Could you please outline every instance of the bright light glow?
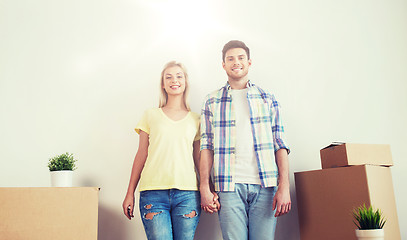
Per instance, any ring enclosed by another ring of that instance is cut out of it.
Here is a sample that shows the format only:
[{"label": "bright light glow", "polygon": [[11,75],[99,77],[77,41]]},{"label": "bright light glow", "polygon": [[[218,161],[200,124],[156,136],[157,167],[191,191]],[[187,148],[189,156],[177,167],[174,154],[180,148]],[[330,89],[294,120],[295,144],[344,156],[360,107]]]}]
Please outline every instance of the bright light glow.
[{"label": "bright light glow", "polygon": [[194,48],[195,45],[199,43],[202,38],[209,35],[211,31],[216,30],[217,26],[216,21],[211,13],[208,1],[180,0],[152,0],[143,2],[152,15],[150,19],[154,19],[153,26],[159,26],[156,30],[158,38],[165,42]]}]

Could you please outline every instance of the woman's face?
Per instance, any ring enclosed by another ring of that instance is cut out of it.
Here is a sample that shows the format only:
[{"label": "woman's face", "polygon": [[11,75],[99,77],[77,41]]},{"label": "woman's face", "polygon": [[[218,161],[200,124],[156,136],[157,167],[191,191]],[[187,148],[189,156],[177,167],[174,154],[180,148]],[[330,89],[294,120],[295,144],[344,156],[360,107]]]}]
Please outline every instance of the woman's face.
[{"label": "woman's face", "polygon": [[163,79],[163,87],[169,96],[170,95],[176,95],[183,94],[185,90],[185,76],[183,71],[180,67],[176,66],[172,67],[167,68],[164,72]]}]

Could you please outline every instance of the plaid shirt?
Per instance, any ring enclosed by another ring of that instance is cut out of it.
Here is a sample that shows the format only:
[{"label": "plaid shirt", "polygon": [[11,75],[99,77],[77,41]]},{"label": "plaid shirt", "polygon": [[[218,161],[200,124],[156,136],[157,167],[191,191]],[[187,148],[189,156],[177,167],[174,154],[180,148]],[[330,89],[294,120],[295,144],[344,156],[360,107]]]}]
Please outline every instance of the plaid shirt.
[{"label": "plaid shirt", "polygon": [[[201,150],[206,149],[213,150],[214,154],[213,171],[214,182],[216,191],[234,191],[235,181],[234,183],[235,145],[235,116],[230,89],[228,82],[224,87],[208,95],[205,99],[201,113]],[[252,129],[255,154],[259,170],[259,176],[262,187],[268,187],[277,186],[278,170],[274,154],[278,150],[284,148],[289,150],[284,138],[284,128],[282,124],[280,113],[280,107],[274,96],[270,93],[253,84],[249,81],[247,84],[248,90],[247,96],[250,112],[250,120]]]}]

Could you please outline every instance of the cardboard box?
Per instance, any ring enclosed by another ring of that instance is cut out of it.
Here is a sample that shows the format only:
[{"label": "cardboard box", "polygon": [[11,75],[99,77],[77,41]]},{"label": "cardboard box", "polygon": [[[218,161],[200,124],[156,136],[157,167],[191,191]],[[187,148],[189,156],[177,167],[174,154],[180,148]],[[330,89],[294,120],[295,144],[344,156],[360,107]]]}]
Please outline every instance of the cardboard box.
[{"label": "cardboard box", "polygon": [[356,165],[362,165],[366,164],[382,166],[392,166],[393,164],[391,152],[390,145],[382,144],[364,144],[342,143],[334,143],[320,150],[322,168],[325,169],[330,168],[347,166]]},{"label": "cardboard box", "polygon": [[357,240],[355,233],[356,227],[353,222],[352,210],[364,203],[368,206],[381,209],[387,220],[385,228],[385,240],[401,240],[392,180],[390,168],[377,166],[365,165],[361,166],[354,166],[319,170],[295,173],[295,178],[299,219],[300,227],[301,240],[353,240]]},{"label": "cardboard box", "polygon": [[83,188],[0,188],[0,239],[15,240],[96,240],[98,231],[97,227],[98,223],[98,196],[99,188],[85,187]]}]

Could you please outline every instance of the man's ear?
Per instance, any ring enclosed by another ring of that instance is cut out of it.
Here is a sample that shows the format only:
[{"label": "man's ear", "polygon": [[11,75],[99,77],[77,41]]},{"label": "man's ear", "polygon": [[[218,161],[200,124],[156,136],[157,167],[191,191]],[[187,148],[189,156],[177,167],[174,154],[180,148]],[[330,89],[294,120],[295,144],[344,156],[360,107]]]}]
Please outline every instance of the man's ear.
[{"label": "man's ear", "polygon": [[226,70],[225,67],[225,63],[226,62],[222,61],[222,66],[224,70]]}]

